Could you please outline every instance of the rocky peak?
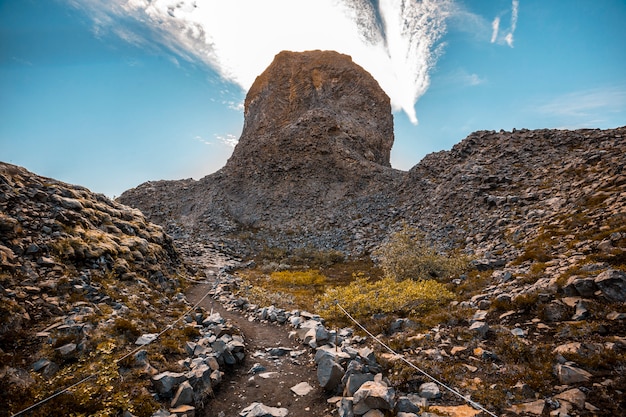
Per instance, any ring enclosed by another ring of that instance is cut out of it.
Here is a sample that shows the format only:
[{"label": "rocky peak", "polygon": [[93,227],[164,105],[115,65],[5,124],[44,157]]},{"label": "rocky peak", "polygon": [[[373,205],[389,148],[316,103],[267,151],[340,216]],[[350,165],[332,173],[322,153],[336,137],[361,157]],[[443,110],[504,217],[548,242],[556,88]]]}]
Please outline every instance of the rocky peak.
[{"label": "rocky peak", "polygon": [[[390,168],[390,153],[393,142],[393,122],[390,105],[390,100],[370,74],[354,63],[350,57],[333,51],[321,51],[317,50],[298,53],[285,51],[278,54],[272,63],[256,80],[248,92],[245,102],[245,123],[240,142],[226,166],[228,170],[237,172],[241,169],[248,173],[252,166],[266,173],[269,166],[284,171],[299,167],[320,170],[334,165],[343,170],[362,169],[373,163]],[[352,167],[344,160],[348,160],[358,165]]]},{"label": "rocky peak", "polygon": [[346,216],[345,203],[383,190],[400,181],[403,173],[390,167],[390,153],[393,142],[393,122],[390,100],[370,74],[354,63],[350,57],[336,52],[319,50],[304,52],[280,52],[271,65],[257,78],[246,97],[244,127],[240,140],[227,164],[220,171],[197,181],[147,183],[124,193],[119,200],[140,208],[162,224],[172,220],[202,233],[207,229],[230,232],[242,226],[292,232],[320,218],[319,210],[323,208],[326,225],[341,223]]}]

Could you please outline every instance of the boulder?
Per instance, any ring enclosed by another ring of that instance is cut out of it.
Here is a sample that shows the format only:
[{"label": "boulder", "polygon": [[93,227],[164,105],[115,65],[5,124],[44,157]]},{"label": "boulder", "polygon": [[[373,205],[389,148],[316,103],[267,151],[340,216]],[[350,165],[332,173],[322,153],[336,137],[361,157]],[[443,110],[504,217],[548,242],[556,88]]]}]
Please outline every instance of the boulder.
[{"label": "boulder", "polygon": [[489,326],[486,322],[478,321],[474,321],[469,328],[469,330],[474,332],[476,334],[482,339],[486,338],[487,333],[489,330]]},{"label": "boulder", "polygon": [[582,369],[575,367],[571,365],[561,364],[556,364],[555,371],[561,383],[567,385],[577,383],[586,383],[592,378],[592,374]]},{"label": "boulder", "polygon": [[610,269],[601,273],[596,277],[594,282],[602,292],[609,300],[617,302],[622,302],[626,301],[626,272],[619,270]]},{"label": "boulder", "polygon": [[561,401],[566,401],[569,403],[574,405],[577,409],[582,410],[585,408],[586,396],[584,392],[577,388],[574,388],[563,392],[553,397]]},{"label": "boulder", "polygon": [[318,379],[320,386],[326,390],[335,390],[338,386],[344,374],[344,369],[329,356],[325,356],[318,362],[317,373]]},{"label": "boulder", "polygon": [[158,394],[163,396],[169,398],[173,396],[173,390],[179,386],[183,382],[187,380],[187,378],[184,373],[178,373],[167,371],[152,377],[152,384]]},{"label": "boulder", "polygon": [[381,382],[369,381],[364,383],[354,395],[353,397],[355,414],[362,415],[371,409],[390,410],[394,408],[395,404],[395,393],[394,389]]},{"label": "boulder", "polygon": [[439,388],[437,384],[433,382],[427,382],[420,385],[419,390],[419,396],[428,399],[436,399],[441,397],[441,393]]},{"label": "boulder", "polygon": [[192,405],[194,398],[194,391],[192,387],[187,380],[180,384],[174,397],[171,402],[171,407],[175,408],[182,405]]}]

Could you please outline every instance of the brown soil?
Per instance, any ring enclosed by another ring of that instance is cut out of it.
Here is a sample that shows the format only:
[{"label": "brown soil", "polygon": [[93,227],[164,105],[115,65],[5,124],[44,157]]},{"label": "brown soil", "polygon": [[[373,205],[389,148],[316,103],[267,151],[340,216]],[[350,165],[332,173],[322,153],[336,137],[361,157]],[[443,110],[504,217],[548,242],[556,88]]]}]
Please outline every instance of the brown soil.
[{"label": "brown soil", "polygon": [[[333,407],[325,402],[329,395],[320,388],[317,381],[315,364],[310,350],[289,337],[290,328],[256,321],[251,322],[239,312],[226,310],[220,303],[207,297],[200,305],[208,311],[216,311],[240,330],[246,341],[246,357],[242,365],[226,371],[224,379],[215,392],[215,398],[206,405],[204,410],[196,415],[207,417],[236,417],[245,408],[254,402],[259,402],[268,406],[288,408],[290,416],[330,416]],[[187,298],[192,305],[202,298],[211,287],[210,283],[192,286],[187,293]],[[302,355],[292,358],[289,354],[279,357],[271,357],[266,349],[284,347],[299,351],[306,350]],[[305,396],[297,396],[289,389],[302,382],[308,382],[314,389]],[[261,364],[265,370],[255,375],[249,374],[250,369],[257,363]],[[260,375],[267,372],[277,372],[272,378],[263,379]]]}]

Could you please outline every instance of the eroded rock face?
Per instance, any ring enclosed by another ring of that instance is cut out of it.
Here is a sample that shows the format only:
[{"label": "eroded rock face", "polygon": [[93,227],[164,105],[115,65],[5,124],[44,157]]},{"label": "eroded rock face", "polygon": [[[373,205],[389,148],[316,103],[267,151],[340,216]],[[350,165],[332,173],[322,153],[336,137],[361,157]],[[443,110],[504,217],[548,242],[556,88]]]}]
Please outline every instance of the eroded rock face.
[{"label": "eroded rock face", "polygon": [[349,56],[330,51],[311,51],[299,53],[280,52],[271,65],[256,80],[247,95],[245,103],[245,123],[241,138],[226,166],[220,171],[221,179],[219,185],[229,201],[230,211],[238,221],[259,226],[270,223],[274,228],[276,216],[308,216],[307,212],[317,207],[332,207],[340,200],[360,195],[393,180],[399,174],[390,168],[390,153],[393,142],[393,122],[389,99],[369,73],[354,63]]},{"label": "eroded rock face", "polygon": [[[178,221],[198,229],[207,228],[228,232],[250,226],[290,232],[307,227],[319,218],[322,209],[325,224],[322,229],[345,223],[347,216],[346,203],[384,190],[401,180],[402,172],[390,168],[390,153],[393,142],[393,120],[389,98],[370,74],[353,62],[349,56],[330,51],[280,52],[273,62],[256,80],[246,97],[244,130],[237,146],[223,169],[196,182],[187,180],[180,182],[151,182],[123,194],[119,199],[141,209],[163,224],[165,219],[159,213],[169,213]],[[362,211],[363,206],[355,206],[351,211]],[[389,205],[384,201],[385,211]]]},{"label": "eroded rock face", "polygon": [[[239,143],[225,168],[229,173],[242,176],[270,176],[295,169],[306,169],[308,173],[324,174],[325,168],[338,168],[347,172],[364,169],[372,163],[390,167],[390,153],[393,142],[393,121],[389,99],[371,75],[353,62],[349,56],[330,51],[311,51],[299,53],[283,51],[276,56],[273,62],[255,81],[248,93],[245,102],[245,124]],[[337,181],[334,175],[328,179]]]}]

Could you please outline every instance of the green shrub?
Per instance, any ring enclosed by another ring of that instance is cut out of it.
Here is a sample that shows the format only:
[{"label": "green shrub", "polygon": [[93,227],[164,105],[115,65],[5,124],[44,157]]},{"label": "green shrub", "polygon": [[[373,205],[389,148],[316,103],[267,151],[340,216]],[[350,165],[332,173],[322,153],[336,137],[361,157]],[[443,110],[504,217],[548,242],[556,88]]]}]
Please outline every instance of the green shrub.
[{"label": "green shrub", "polygon": [[469,270],[470,265],[468,257],[457,253],[453,253],[449,255],[440,253],[433,247],[424,242],[424,235],[418,230],[405,226],[402,230],[391,235],[389,241],[382,245],[374,254],[380,259],[381,266],[386,276],[398,280],[411,279],[415,280],[428,279],[446,280],[460,275]]},{"label": "green shrub", "polygon": [[329,288],[320,298],[318,305],[318,313],[329,320],[343,315],[336,305],[336,301],[356,319],[364,319],[378,313],[387,314],[401,314],[408,315],[422,313],[448,302],[454,298],[453,294],[446,289],[444,285],[433,280],[422,280],[418,281],[408,280],[399,281],[389,277],[373,282],[362,276],[355,276],[355,281],[344,287]]}]

